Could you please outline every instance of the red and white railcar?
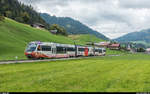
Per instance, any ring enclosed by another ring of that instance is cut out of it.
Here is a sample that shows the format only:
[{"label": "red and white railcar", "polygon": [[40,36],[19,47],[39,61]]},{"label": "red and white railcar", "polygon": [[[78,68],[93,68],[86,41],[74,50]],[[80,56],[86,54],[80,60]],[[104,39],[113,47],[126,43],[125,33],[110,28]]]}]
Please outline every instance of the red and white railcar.
[{"label": "red and white railcar", "polygon": [[53,43],[47,42],[30,42],[28,45],[26,50],[25,51],[25,55],[29,58],[33,59],[34,57],[34,59],[47,58],[65,58],[79,56],[84,56],[101,55],[105,54],[105,49],[96,47],[96,48],[91,47],[87,46],[72,45],[66,44]]}]

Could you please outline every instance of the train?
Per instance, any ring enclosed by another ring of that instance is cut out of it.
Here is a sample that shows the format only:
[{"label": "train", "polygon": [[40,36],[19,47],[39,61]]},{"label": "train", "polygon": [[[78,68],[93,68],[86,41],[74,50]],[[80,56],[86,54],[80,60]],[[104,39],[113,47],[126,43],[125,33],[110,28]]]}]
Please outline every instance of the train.
[{"label": "train", "polygon": [[34,42],[30,42],[27,46],[25,50],[25,56],[29,59],[43,59],[48,58],[46,59],[55,58],[65,58],[74,57],[78,57],[85,56],[83,57],[92,56],[104,56],[106,54],[106,50],[107,49],[93,46],[84,46],[78,45],[62,44],[58,43],[48,42],[32,41]]}]

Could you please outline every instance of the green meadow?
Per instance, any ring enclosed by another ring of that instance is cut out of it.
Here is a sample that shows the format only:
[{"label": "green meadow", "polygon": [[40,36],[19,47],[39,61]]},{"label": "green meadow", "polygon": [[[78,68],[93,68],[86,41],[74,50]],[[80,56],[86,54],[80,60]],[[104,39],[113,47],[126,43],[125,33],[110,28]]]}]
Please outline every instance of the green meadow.
[{"label": "green meadow", "polygon": [[[24,51],[28,43],[32,41],[52,42],[58,43],[69,44],[74,44],[74,42],[78,45],[84,45],[88,42],[98,42],[103,41],[103,40],[91,35],[78,35],[81,37],[77,40],[75,40],[69,37],[65,37],[60,35],[54,35],[50,33],[50,32],[46,30],[42,30],[34,28],[33,28],[30,26],[25,24],[19,23],[15,21],[8,18],[5,18],[5,20],[1,22],[0,23],[0,60],[14,60],[17,55],[18,57],[18,59],[26,59],[25,54],[24,56]],[[88,38],[89,36],[90,38],[90,39]],[[88,39],[88,40],[86,39],[87,37]]]},{"label": "green meadow", "polygon": [[85,59],[71,60],[54,61],[48,62],[38,62],[30,63],[16,64],[0,65],[0,92],[57,92],[110,92],[150,92],[150,55],[138,54],[125,54],[127,55],[117,56],[112,56],[98,57]]},{"label": "green meadow", "polygon": [[94,35],[85,34],[81,34],[79,35],[69,35],[68,37],[72,39],[73,40],[75,40],[78,44],[78,42],[83,44],[91,42],[97,42],[95,43],[101,42],[106,40],[103,40],[94,36]]}]

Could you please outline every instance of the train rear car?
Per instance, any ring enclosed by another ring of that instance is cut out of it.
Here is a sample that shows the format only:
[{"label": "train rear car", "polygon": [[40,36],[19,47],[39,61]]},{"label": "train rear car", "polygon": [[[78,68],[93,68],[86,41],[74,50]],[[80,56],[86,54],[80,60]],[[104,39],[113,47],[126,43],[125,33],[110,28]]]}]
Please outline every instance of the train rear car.
[{"label": "train rear car", "polygon": [[95,47],[95,56],[103,56],[107,53],[106,52],[105,48],[103,48]]}]

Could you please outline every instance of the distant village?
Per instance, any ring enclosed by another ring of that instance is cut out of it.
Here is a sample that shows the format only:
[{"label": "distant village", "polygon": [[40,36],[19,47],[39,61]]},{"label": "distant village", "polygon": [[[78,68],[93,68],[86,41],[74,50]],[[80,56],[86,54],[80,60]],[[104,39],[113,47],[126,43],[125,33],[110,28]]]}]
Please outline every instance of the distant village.
[{"label": "distant village", "polygon": [[145,53],[150,54],[150,48],[145,48],[147,49],[140,47],[135,47],[137,46],[133,43],[119,43],[111,41],[107,42],[94,43],[95,46],[107,48],[111,50],[121,50],[128,51],[132,53],[142,52]]}]

